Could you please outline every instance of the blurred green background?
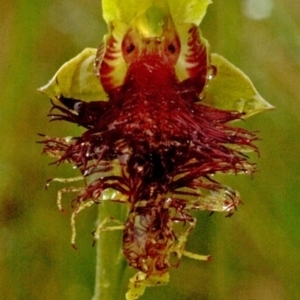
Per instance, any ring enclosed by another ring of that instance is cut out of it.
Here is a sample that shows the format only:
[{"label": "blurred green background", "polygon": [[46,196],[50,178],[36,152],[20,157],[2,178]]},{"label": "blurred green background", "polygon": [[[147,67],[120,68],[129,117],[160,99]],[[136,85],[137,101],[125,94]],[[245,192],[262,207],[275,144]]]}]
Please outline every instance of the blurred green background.
[{"label": "blurred green background", "polygon": [[[184,257],[179,268],[171,270],[171,280],[168,286],[148,289],[142,299],[180,299],[227,300],[231,299],[256,300],[287,300],[300,299],[300,201],[299,197],[300,185],[299,137],[300,125],[300,0],[214,0],[201,27],[204,35],[210,42],[212,51],[223,55],[250,76],[261,95],[276,107],[274,111],[255,116],[244,123],[247,128],[259,131],[260,157],[253,155],[253,161],[257,161],[258,171],[253,178],[240,176],[226,177],[221,179],[241,192],[244,203],[231,219],[217,213],[209,218],[207,212],[196,213],[198,220],[197,227],[188,241],[188,250],[198,253],[211,254],[213,258],[211,263],[199,262]],[[54,182],[46,192],[44,188],[46,180],[53,177],[74,176],[73,170],[68,166],[48,166],[52,159],[41,155],[42,146],[35,143],[38,132],[60,136],[79,134],[80,129],[68,124],[49,122],[46,116],[50,108],[50,102],[44,96],[37,93],[36,89],[45,84],[62,64],[86,47],[97,47],[106,31],[106,25],[102,22],[100,1],[70,0],[15,0],[9,1],[1,0],[0,5],[0,88],[1,92],[0,165],[0,299],[12,300],[69,299],[80,300],[91,299],[93,292],[95,256],[91,233],[95,226],[96,208],[86,210],[78,216],[77,252],[70,247],[71,228],[69,227],[72,195],[65,195],[63,202],[67,213],[61,214],[56,208],[56,192],[62,185]],[[124,278],[124,286],[120,286],[120,300],[124,295],[128,278]]]}]

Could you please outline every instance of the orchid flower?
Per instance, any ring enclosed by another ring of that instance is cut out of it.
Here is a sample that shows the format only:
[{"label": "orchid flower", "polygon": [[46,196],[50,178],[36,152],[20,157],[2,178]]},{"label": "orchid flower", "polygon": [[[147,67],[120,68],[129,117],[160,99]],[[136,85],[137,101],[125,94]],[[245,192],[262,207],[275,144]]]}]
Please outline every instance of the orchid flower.
[{"label": "orchid flower", "polygon": [[168,283],[170,267],[176,266],[183,255],[200,260],[209,260],[209,255],[193,254],[184,248],[189,234],[196,225],[196,218],[190,213],[194,210],[220,211],[231,215],[241,201],[238,192],[214,179],[214,174],[252,174],[256,166],[248,161],[247,152],[258,151],[254,143],[257,138],[255,133],[228,124],[272,108],[258,93],[247,76],[218,54],[211,54],[208,43],[203,37],[199,27],[210,1],[206,0],[148,0],[140,1],[102,0],[103,15],[109,29],[98,49],[88,48],[62,66],[47,85],[39,89],[51,98],[53,106],[50,113],[52,120],[65,120],[79,125],[86,129],[79,137],[44,137],[44,152],[54,157],[56,164],[69,163],[79,169],[81,176],[74,178],[53,180],[69,182],[79,179],[85,181],[81,188],[67,188],[59,192],[58,204],[61,209],[61,196],[63,192],[77,192],[75,210],[72,216],[72,243],[75,243],[75,216],[83,209],[95,203],[115,202],[126,209],[125,219],[119,220],[108,215],[100,220],[94,237],[99,240],[103,231],[121,230],[123,235],[121,248],[129,266],[138,271],[130,280],[126,299],[136,299],[142,295],[146,287]]}]

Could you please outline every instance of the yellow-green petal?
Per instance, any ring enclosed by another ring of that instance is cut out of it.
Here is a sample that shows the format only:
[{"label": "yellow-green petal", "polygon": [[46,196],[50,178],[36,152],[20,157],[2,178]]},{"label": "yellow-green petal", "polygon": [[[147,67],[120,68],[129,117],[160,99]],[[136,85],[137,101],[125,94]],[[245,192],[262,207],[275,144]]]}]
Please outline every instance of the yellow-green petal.
[{"label": "yellow-green petal", "polygon": [[106,100],[106,95],[95,71],[95,56],[98,49],[87,48],[75,57],[64,64],[57,72],[47,85],[43,86],[39,90],[54,100],[58,98],[62,95],[67,98],[79,99],[85,101],[102,100]]},{"label": "yellow-green petal", "polygon": [[[129,0],[125,1],[121,0],[102,0],[103,12],[103,16],[106,22],[109,23],[115,20],[120,20],[128,24],[138,15],[144,12],[151,7],[159,7],[165,9],[166,12],[170,12],[175,24],[186,23],[193,23],[199,25],[204,16],[206,12],[207,6],[212,2],[209,0],[144,0],[140,1],[134,0]],[[151,17],[155,23],[156,16],[155,14]]]},{"label": "yellow-green petal", "polygon": [[173,16],[174,22],[175,24],[186,23],[192,23],[198,25],[200,24],[204,16],[205,16],[208,5],[213,2],[210,0],[185,0],[187,1],[181,0],[170,0],[168,1],[169,5],[172,18]]},{"label": "yellow-green petal", "polygon": [[266,101],[265,101],[257,91],[248,76],[246,76],[243,72],[228,61],[223,57],[217,54],[212,54],[211,57],[212,64],[217,68],[217,74],[209,83],[209,84],[205,89],[203,94],[204,96],[202,103],[217,108],[224,110],[235,110],[246,114],[244,117],[249,117],[257,113],[275,108]]},{"label": "yellow-green petal", "polygon": [[128,28],[126,24],[118,20],[114,20],[111,24],[112,29],[104,38],[103,42],[100,46],[96,55],[97,65],[96,63],[97,72],[101,81],[104,90],[109,91],[114,88],[122,85],[127,71],[127,65],[124,59],[122,52],[122,42],[125,34]]}]

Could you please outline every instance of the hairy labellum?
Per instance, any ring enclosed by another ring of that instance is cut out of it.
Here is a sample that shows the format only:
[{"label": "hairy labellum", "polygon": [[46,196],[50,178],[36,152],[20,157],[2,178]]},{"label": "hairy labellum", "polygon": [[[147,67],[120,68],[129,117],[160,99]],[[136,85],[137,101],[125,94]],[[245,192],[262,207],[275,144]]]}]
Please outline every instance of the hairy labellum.
[{"label": "hairy labellum", "polygon": [[[213,174],[220,173],[252,173],[254,169],[243,152],[248,149],[256,150],[252,143],[256,139],[255,135],[245,130],[228,125],[229,122],[242,118],[242,114],[235,111],[223,111],[201,104],[199,95],[208,83],[208,73],[215,68],[210,63],[206,48],[200,39],[197,27],[193,25],[186,28],[189,37],[185,52],[187,78],[179,79],[176,72],[179,58],[183,50],[176,30],[170,21],[161,38],[142,38],[134,26],[128,29],[119,48],[113,34],[108,38],[105,46],[100,47],[96,63],[100,79],[108,95],[109,101],[86,102],[62,96],[58,98],[59,104],[54,104],[50,115],[55,120],[64,120],[78,124],[86,128],[82,136],[71,139],[46,137],[44,152],[57,158],[57,164],[64,162],[70,163],[78,168],[85,179],[86,185],[79,193],[77,199],[79,207],[88,201],[101,202],[101,195],[111,189],[124,196],[111,200],[121,202],[128,206],[128,215],[123,226],[123,251],[130,266],[139,270],[147,277],[165,275],[171,265],[171,256],[177,256],[178,260],[183,255],[194,256],[184,249],[187,236],[195,225],[195,220],[191,215],[191,210],[225,211],[230,215],[240,202],[239,193],[211,178]],[[115,67],[114,60],[118,55],[122,57],[126,67],[126,73],[121,84],[115,81]]]},{"label": "hairy labellum", "polygon": [[[225,123],[242,117],[239,113],[217,110],[197,103],[197,94],[185,93],[171,68],[156,57],[146,57],[130,66],[124,85],[112,94],[109,102],[83,103],[76,116],[62,109],[63,114],[60,118],[76,122],[89,128],[82,136],[70,141],[51,139],[46,140],[45,152],[59,157],[58,162],[70,162],[78,167],[86,178],[88,183],[84,192],[79,196],[78,201],[93,199],[96,203],[103,190],[112,188],[128,196],[129,215],[124,227],[124,252],[130,265],[150,275],[154,272],[167,272],[169,253],[178,238],[172,228],[173,218],[182,223],[192,219],[189,214],[181,212],[188,202],[188,209],[203,209],[214,210],[215,203],[210,203],[207,190],[219,195],[226,191],[228,197],[223,196],[221,201],[229,214],[235,208],[239,200],[235,192],[215,181],[210,176],[216,173],[229,173],[252,172],[253,166],[247,162],[245,155],[235,148],[252,147],[253,134],[241,129],[230,127]],[[95,105],[93,112],[97,112],[98,117],[90,116],[89,109]],[[116,163],[120,168],[119,174],[113,174]],[[69,101],[73,106],[78,105],[77,101]],[[65,98],[61,100],[64,104],[69,105]],[[180,203],[171,208],[173,202]],[[140,226],[139,231],[135,226]]]}]

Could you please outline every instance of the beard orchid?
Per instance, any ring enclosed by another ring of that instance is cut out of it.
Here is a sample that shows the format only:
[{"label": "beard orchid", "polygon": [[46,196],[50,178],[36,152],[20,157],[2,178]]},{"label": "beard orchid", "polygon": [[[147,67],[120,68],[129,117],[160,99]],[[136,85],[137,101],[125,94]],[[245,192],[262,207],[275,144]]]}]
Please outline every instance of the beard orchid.
[{"label": "beard orchid", "polygon": [[[249,78],[220,55],[210,53],[209,46],[198,27],[206,11],[209,0],[196,1],[192,0],[137,1],[103,0],[103,16],[108,25],[108,31],[98,49],[87,48],[77,56],[63,65],[48,84],[40,89],[50,97],[53,106],[50,113],[51,120],[61,120],[78,124],[84,128],[82,135],[75,137],[44,137],[44,152],[56,158],[55,164],[70,163],[79,170],[85,186],[78,188],[69,188],[64,191],[77,191],[75,210],[72,217],[73,236],[72,243],[76,242],[74,216],[84,208],[96,203],[100,204],[106,201],[116,202],[125,207],[127,211],[125,220],[116,220],[109,217],[100,221],[95,234],[96,239],[105,230],[123,230],[122,251],[129,265],[138,271],[130,280],[127,299],[137,299],[146,287],[167,283],[169,267],[176,265],[183,255],[193,258],[207,260],[209,256],[194,254],[184,248],[189,234],[195,226],[197,220],[192,215],[193,210],[221,211],[231,215],[241,201],[237,191],[217,181],[212,175],[219,174],[252,174],[256,166],[249,162],[246,153],[250,151],[258,151],[255,145],[256,135],[244,129],[232,126],[230,122],[240,120],[262,111],[272,108],[256,91]],[[52,180],[68,182],[76,179],[56,179]],[[57,202],[61,209],[61,191]]]}]

